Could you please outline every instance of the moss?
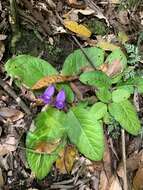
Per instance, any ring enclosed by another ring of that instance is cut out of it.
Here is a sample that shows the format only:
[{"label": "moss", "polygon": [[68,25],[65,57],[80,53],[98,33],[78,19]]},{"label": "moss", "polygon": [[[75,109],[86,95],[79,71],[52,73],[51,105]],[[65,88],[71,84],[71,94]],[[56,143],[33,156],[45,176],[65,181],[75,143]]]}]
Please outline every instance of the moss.
[{"label": "moss", "polygon": [[108,32],[108,28],[106,24],[102,21],[96,20],[95,19],[93,20],[94,19],[87,21],[86,24],[93,34],[100,35],[104,35]]}]

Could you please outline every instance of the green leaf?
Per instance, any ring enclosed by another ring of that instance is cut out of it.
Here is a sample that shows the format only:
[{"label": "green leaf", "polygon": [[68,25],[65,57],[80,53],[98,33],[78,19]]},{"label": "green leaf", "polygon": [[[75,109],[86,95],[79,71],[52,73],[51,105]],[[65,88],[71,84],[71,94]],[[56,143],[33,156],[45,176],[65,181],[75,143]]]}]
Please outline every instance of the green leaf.
[{"label": "green leaf", "polygon": [[93,114],[89,111],[80,107],[75,107],[69,111],[67,118],[68,134],[69,137],[71,142],[77,146],[78,150],[88,158],[92,160],[101,160],[103,156],[104,150],[104,142],[103,129],[99,121],[96,121]]},{"label": "green leaf", "polygon": [[90,111],[94,116],[95,120],[98,120],[103,118],[107,112],[107,105],[101,102],[99,102],[95,103],[91,108]]},{"label": "green leaf", "polygon": [[101,101],[105,103],[109,103],[111,101],[112,95],[111,97],[111,92],[106,88],[100,88],[96,93],[96,95],[100,101]]},{"label": "green leaf", "polygon": [[58,90],[64,89],[66,96],[66,100],[70,103],[72,103],[74,100],[74,94],[71,88],[68,84],[57,84],[56,86]]},{"label": "green leaf", "polygon": [[[87,59],[80,49],[78,50],[76,50],[71,54],[67,57],[64,63],[62,71],[62,74],[69,75],[74,75],[79,74],[80,71],[81,73],[81,69],[87,66],[91,66],[90,65]],[[104,60],[104,51],[102,49],[94,47],[90,48],[84,48],[85,53],[86,53],[89,58],[97,68],[99,66],[102,64],[103,64]]]},{"label": "green leaf", "polygon": [[109,106],[109,111],[111,115],[115,118],[126,131],[133,135],[138,135],[141,127],[140,122],[137,115],[136,111],[133,105],[127,100],[117,103],[111,103]]},{"label": "green leaf", "polygon": [[133,85],[124,85],[124,82],[123,85],[120,86],[120,83],[119,86],[117,86],[118,89],[122,89],[128,91],[128,93],[133,94],[134,93],[134,89]]},{"label": "green leaf", "polygon": [[117,83],[122,79],[123,73],[119,73],[118,75],[112,77],[112,84],[116,84]]},{"label": "green leaf", "polygon": [[110,53],[106,60],[105,62],[109,64],[110,64],[114,63],[112,62],[118,60],[122,63],[123,69],[126,68],[127,64],[127,59],[123,52],[122,52],[120,48],[115,49],[111,54]]},{"label": "green leaf", "polygon": [[89,85],[94,86],[98,88],[102,88],[105,87],[107,88],[111,86],[111,81],[110,77],[109,77],[104,73],[101,71],[89,71],[91,72],[86,72],[80,75],[80,76],[79,80],[83,83]]},{"label": "green leaf", "polygon": [[133,77],[135,78],[130,79],[123,83],[123,84],[128,86],[132,86],[136,88],[137,88],[137,89],[139,93],[143,93],[143,78],[138,76]]},{"label": "green leaf", "polygon": [[55,68],[47,62],[39,58],[34,57],[29,55],[20,55],[18,56],[17,56],[8,60],[5,65],[5,69],[10,76],[14,78],[18,78],[21,82],[22,83],[31,88],[36,82],[45,76],[52,75],[56,74],[57,72]]},{"label": "green leaf", "polygon": [[65,142],[63,141],[65,133],[65,129],[64,127],[66,116],[66,114],[53,108],[49,108],[45,111],[40,113],[35,120],[35,124],[36,128],[33,130],[32,128],[31,130],[28,134],[26,138],[26,147],[29,149],[35,149],[36,146],[40,143],[44,142],[48,143],[52,143],[56,141],[59,141],[60,143],[52,153],[48,155],[46,154],[36,153],[32,152],[29,150],[26,151],[27,159],[29,165],[31,169],[35,174],[38,179],[43,179],[49,172],[51,168],[53,163],[55,162],[58,157],[58,154],[62,147],[64,146]]},{"label": "green leaf", "polygon": [[113,102],[121,102],[128,99],[130,96],[130,95],[129,91],[128,91],[124,89],[116,89],[118,90],[114,90],[112,93],[112,98]]},{"label": "green leaf", "polygon": [[[51,155],[49,153],[49,155],[47,154],[35,153],[29,150],[26,151],[26,155],[28,163],[29,166],[35,175],[36,177],[37,178],[41,180],[45,177],[47,176],[47,175],[50,171],[52,167],[52,166],[59,156],[59,152],[61,151],[65,144],[64,142],[62,143],[61,143]],[[27,138],[31,138],[30,140],[32,140],[32,137],[28,136]]]}]

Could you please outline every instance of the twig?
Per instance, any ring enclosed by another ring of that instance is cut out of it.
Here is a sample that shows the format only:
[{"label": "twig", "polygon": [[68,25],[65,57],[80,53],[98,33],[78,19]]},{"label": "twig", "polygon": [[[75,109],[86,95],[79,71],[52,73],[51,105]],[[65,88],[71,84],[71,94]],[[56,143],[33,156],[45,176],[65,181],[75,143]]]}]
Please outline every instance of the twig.
[{"label": "twig", "polygon": [[128,190],[127,180],[127,176],[126,161],[126,154],[125,139],[125,133],[124,129],[121,129],[122,139],[122,157],[123,161],[124,175],[123,180],[124,186],[124,190]]},{"label": "twig", "polygon": [[[76,37],[72,35],[72,37],[75,42],[79,47],[87,60],[92,67],[92,69],[93,67],[95,71],[96,69],[96,68],[94,64],[88,56],[85,51]],[[57,17],[63,26],[64,26],[64,21],[63,20],[60,16],[56,10],[53,10],[55,13]]]},{"label": "twig", "polygon": [[0,80],[0,86],[14,99],[18,104],[25,112],[27,114],[31,114],[31,112],[24,102],[22,101],[20,97],[18,97],[11,87],[5,82],[1,79]]},{"label": "twig", "polygon": [[73,39],[80,48],[85,57],[89,63],[92,67],[92,69],[93,67],[95,71],[96,69],[96,68],[94,64],[88,56],[83,48],[75,36],[72,35],[72,37]]}]

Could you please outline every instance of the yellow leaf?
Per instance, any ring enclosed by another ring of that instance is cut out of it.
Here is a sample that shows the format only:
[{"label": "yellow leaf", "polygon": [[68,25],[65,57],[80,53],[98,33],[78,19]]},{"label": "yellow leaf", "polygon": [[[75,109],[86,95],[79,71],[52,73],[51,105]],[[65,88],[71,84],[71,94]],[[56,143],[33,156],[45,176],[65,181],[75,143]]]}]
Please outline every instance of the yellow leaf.
[{"label": "yellow leaf", "polygon": [[97,47],[99,47],[105,50],[106,51],[112,51],[118,48],[121,48],[109,42],[104,41],[100,41],[97,43]]},{"label": "yellow leaf", "polygon": [[64,26],[71,31],[81,36],[88,37],[92,36],[91,35],[91,32],[88,28],[81,24],[76,23],[78,22],[67,20],[64,21]]},{"label": "yellow leaf", "polygon": [[53,75],[51,76],[46,76],[41,79],[40,80],[36,82],[37,83],[33,85],[32,89],[35,90],[43,88],[55,83],[59,83],[73,80],[77,79],[77,76],[69,76],[57,75]]},{"label": "yellow leaf", "polygon": [[118,35],[118,37],[117,37],[119,41],[119,42],[123,43],[123,44],[129,40],[129,39],[125,32],[119,32]]},{"label": "yellow leaf", "polygon": [[72,145],[67,145],[69,146],[65,147],[66,148],[62,150],[59,155],[61,156],[59,157],[61,158],[57,159],[56,164],[57,170],[58,168],[60,172],[64,174],[67,173],[69,173],[72,169],[75,159],[77,155],[77,149]]}]

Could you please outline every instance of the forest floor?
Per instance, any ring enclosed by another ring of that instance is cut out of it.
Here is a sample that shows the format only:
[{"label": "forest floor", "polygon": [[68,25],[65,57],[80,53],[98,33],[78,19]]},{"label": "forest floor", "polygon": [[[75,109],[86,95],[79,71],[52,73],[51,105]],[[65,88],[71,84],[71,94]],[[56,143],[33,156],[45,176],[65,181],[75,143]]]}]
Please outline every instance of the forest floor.
[{"label": "forest floor", "polygon": [[[75,50],[86,47],[94,47],[98,43],[104,40],[109,43],[102,44],[102,48],[111,50],[113,45],[120,46],[127,55],[123,43],[133,44],[137,48],[140,59],[130,66],[137,68],[133,71],[143,75],[143,0],[127,0],[85,0],[81,1],[77,0],[20,0],[1,0],[0,3],[0,189],[7,190],[25,190],[56,189],[64,190],[68,189],[87,190],[113,190],[130,189],[139,190],[143,189],[143,144],[142,133],[137,136],[134,136],[124,133],[125,143],[123,146],[123,138],[118,127],[114,129],[104,128],[106,146],[103,160],[97,162],[89,160],[82,155],[76,160],[72,169],[69,173],[59,171],[54,166],[48,175],[42,180],[38,180],[33,174],[27,163],[25,153],[25,147],[26,135],[36,114],[40,111],[41,107],[33,104],[32,99],[34,95],[23,86],[19,87],[14,82],[6,73],[4,67],[6,62],[12,57],[22,54],[27,54],[44,59],[50,63],[58,70],[60,70],[66,57]],[[143,124],[143,96],[137,92],[133,94],[133,102],[137,110],[142,126]],[[88,34],[82,35],[84,29],[78,28],[76,32],[74,27],[68,28],[63,22],[65,19],[74,21],[87,27],[91,33],[90,37]],[[17,101],[17,96],[24,102],[25,110]],[[123,148],[126,148],[126,158],[121,154],[124,153]],[[127,185],[125,185],[127,176]]]}]

